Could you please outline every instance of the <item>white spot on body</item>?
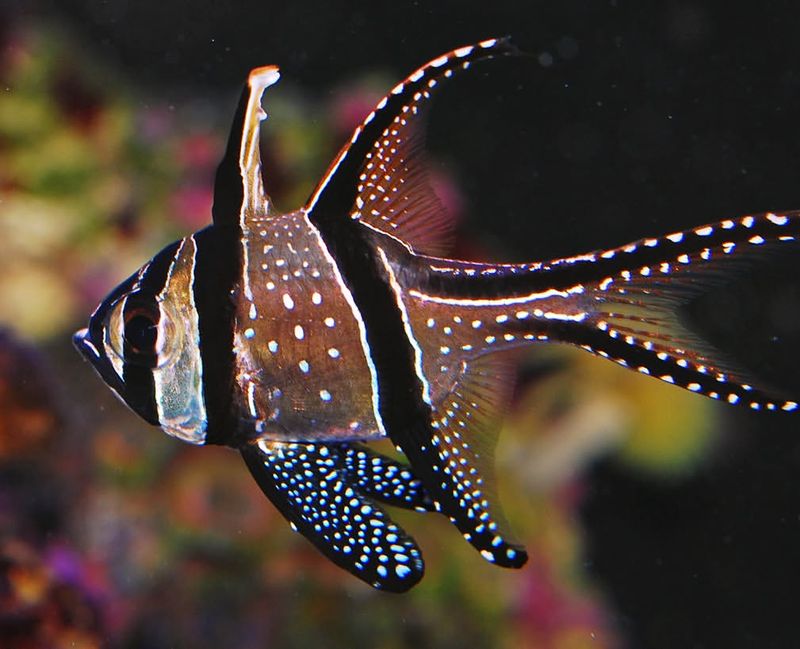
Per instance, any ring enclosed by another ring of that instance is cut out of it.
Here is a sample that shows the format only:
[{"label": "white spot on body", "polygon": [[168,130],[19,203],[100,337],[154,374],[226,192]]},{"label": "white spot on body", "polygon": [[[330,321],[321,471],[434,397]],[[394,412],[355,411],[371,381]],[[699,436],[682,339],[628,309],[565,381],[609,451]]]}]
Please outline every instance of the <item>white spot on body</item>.
[{"label": "white spot on body", "polygon": [[299,325],[295,325],[294,330],[294,334],[296,338],[296,339],[300,340],[304,339],[305,334],[304,330],[302,326],[298,324]]}]

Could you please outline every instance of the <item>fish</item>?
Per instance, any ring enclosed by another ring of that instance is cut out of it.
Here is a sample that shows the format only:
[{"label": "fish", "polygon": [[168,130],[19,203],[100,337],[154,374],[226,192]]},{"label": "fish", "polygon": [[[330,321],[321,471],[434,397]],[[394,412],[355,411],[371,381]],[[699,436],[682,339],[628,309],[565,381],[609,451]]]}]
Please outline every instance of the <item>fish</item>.
[{"label": "fish", "polygon": [[[253,69],[245,84],[215,181],[211,224],[167,246],[106,296],[73,339],[77,348],[120,399],[147,422],[191,445],[225,445],[239,452],[259,487],[292,526],[335,564],[376,589],[404,593],[424,577],[423,555],[413,536],[394,521],[387,506],[444,515],[484,559],[500,567],[520,568],[527,562],[527,550],[514,536],[495,494],[493,449],[514,376],[513,359],[503,351],[548,343],[566,344],[701,395],[756,410],[795,411],[799,405],[774,388],[760,383],[684,322],[680,309],[699,296],[734,277],[745,268],[792,245],[800,234],[800,212],[766,213],[735,218],[570,257],[531,263],[487,263],[447,258],[454,227],[432,187],[424,159],[425,122],[434,94],[447,80],[485,60],[521,55],[507,37],[462,46],[431,60],[393,87],[353,132],[303,206],[289,213],[276,212],[266,194],[259,146],[264,92],[280,79],[276,65]],[[396,457],[378,452],[372,442],[388,438],[398,450]]]}]

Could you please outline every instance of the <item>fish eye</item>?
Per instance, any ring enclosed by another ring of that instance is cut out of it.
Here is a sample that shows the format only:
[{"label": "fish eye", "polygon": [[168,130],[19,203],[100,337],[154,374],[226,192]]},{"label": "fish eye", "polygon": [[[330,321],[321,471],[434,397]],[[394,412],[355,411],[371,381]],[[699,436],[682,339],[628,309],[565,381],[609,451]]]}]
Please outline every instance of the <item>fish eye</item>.
[{"label": "fish eye", "polygon": [[160,302],[139,292],[134,292],[119,300],[111,309],[106,322],[105,333],[106,345],[120,359],[129,364],[151,368],[161,367],[171,361],[180,345],[180,329],[176,326],[177,320],[167,302]]},{"label": "fish eye", "polygon": [[124,314],[123,338],[125,355],[128,359],[130,356],[155,357],[157,353],[158,324],[160,319],[160,314],[157,307],[153,309],[145,307],[136,307],[132,310],[126,310]]}]

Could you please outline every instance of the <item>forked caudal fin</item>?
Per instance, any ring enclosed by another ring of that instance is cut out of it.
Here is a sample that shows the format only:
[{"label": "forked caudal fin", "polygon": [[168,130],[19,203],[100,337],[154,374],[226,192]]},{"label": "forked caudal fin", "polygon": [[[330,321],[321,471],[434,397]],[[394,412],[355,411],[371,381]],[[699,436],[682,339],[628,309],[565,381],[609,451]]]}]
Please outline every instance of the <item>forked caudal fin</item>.
[{"label": "forked caudal fin", "polygon": [[800,213],[767,213],[709,225],[655,239],[646,239],[600,255],[600,259],[611,263],[611,272],[599,281],[587,285],[586,296],[594,302],[588,323],[600,336],[586,335],[580,346],[624,365],[695,392],[733,404],[743,404],[755,409],[794,411],[798,405],[767,386],[760,385],[710,344],[691,331],[679,316],[678,309],[716,286],[729,282],[747,266],[773,254],[796,242],[800,232]]},{"label": "forked caudal fin", "polygon": [[[456,264],[443,268],[432,267],[450,287],[450,295],[470,288],[471,298],[448,298],[449,304],[483,304],[484,315],[491,308],[491,321],[499,330],[486,339],[499,341],[493,347],[518,345],[526,340],[547,340],[572,344],[619,364],[695,392],[733,404],[742,404],[754,409],[794,411],[799,404],[751,377],[710,343],[704,340],[681,318],[681,308],[714,288],[728,283],[747,269],[791,246],[797,246],[800,235],[800,211],[746,216],[656,238],[646,238],[618,248],[537,264],[492,266]],[[475,300],[475,290],[488,293],[499,283],[506,288],[503,298]],[[417,291],[417,299],[437,299]]]}]

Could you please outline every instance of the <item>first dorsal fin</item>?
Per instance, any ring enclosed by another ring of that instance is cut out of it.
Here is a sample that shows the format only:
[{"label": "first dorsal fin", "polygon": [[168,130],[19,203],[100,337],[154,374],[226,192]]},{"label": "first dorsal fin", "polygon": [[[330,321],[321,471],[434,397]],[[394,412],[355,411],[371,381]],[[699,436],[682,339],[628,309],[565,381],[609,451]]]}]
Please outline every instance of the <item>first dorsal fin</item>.
[{"label": "first dorsal fin", "polygon": [[316,223],[329,219],[342,219],[347,215],[404,241],[418,252],[437,254],[444,252],[450,239],[452,222],[432,188],[425,168],[422,151],[426,105],[433,91],[441,81],[468,67],[475,61],[518,52],[508,38],[488,40],[456,49],[435,59],[418,69],[390,91],[354,132],[349,142],[342,148],[308,201],[306,208],[312,221]]},{"label": "first dorsal fin", "polygon": [[242,93],[233,121],[224,156],[216,172],[212,213],[215,226],[242,226],[250,216],[267,214],[269,208],[269,200],[264,192],[259,144],[260,138],[260,122],[267,117],[261,106],[261,99],[265,90],[279,80],[280,75],[277,66],[264,66],[251,71]]}]

